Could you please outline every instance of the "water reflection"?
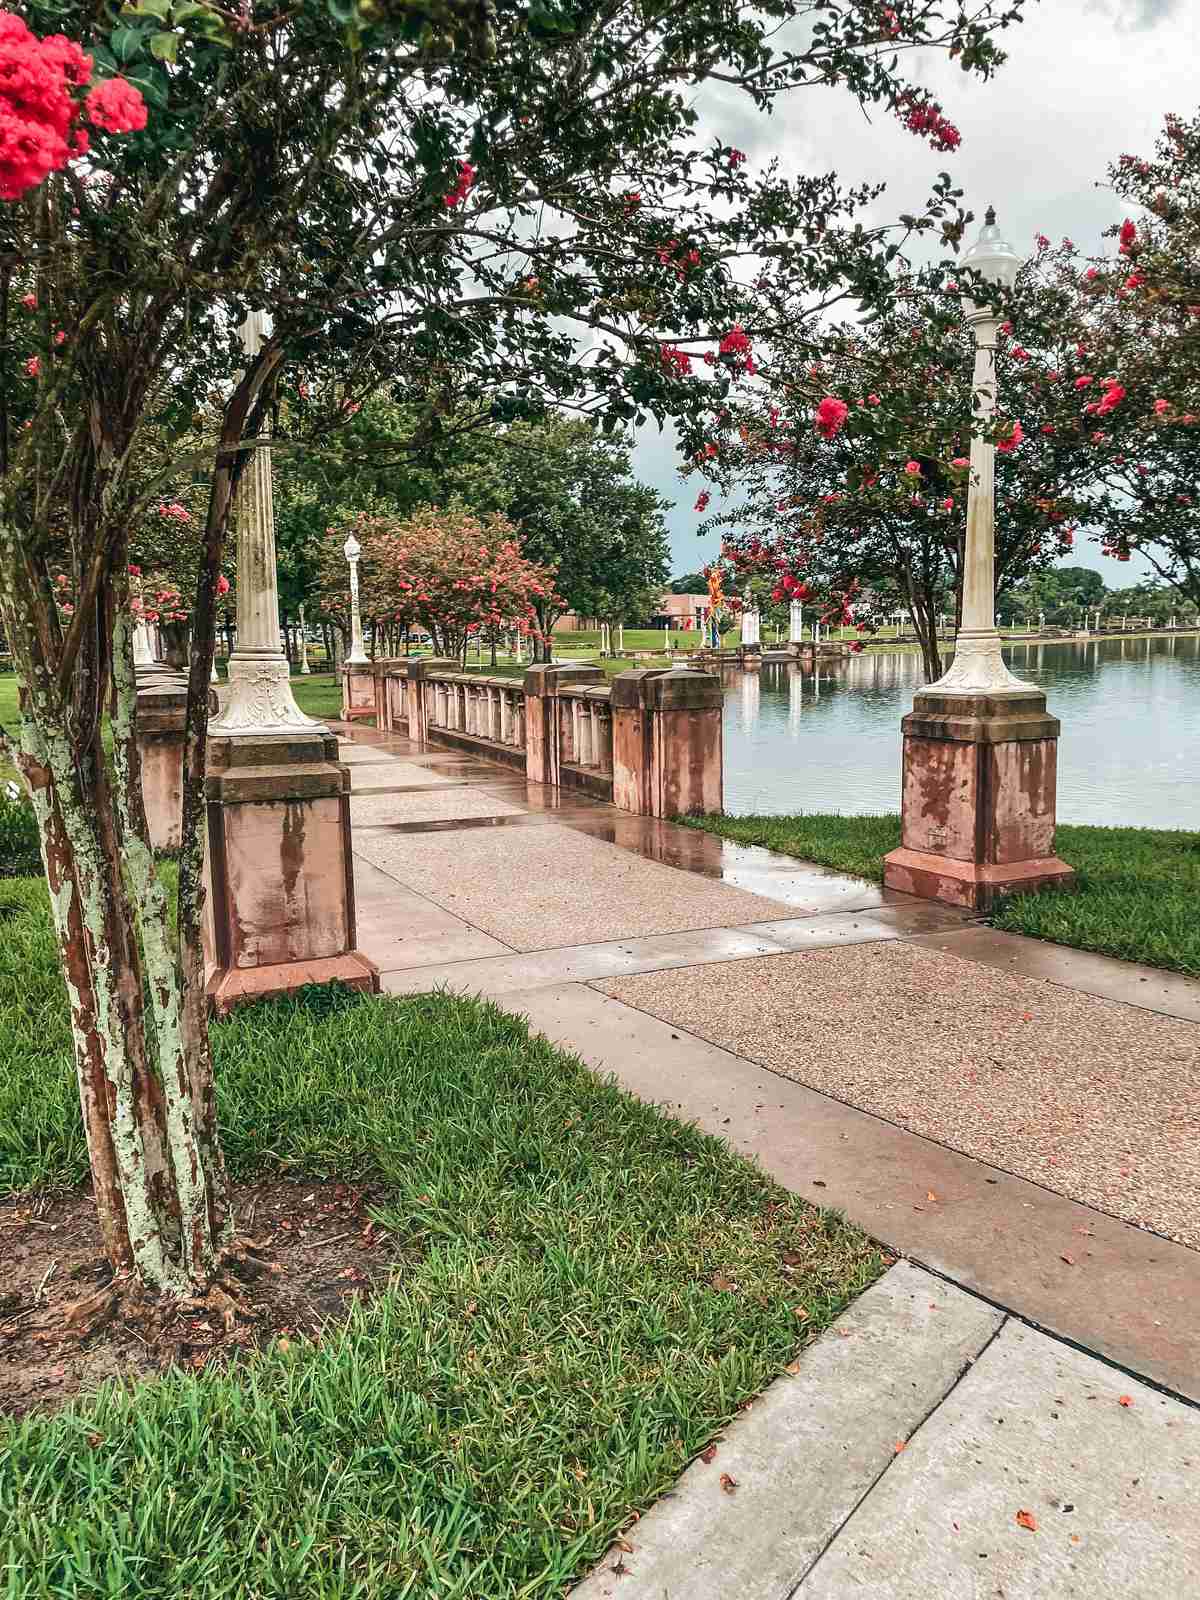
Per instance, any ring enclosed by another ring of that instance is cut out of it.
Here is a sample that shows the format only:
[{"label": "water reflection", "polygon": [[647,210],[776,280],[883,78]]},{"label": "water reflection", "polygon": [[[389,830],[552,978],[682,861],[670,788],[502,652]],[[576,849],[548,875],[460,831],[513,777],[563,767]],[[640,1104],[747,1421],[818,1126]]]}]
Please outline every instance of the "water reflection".
[{"label": "water reflection", "polygon": [[[1200,829],[1200,637],[1182,637],[1016,644],[1004,651],[1014,673],[1046,688],[1050,712],[1063,719],[1059,753],[1059,818],[1065,821]],[[725,789],[727,808],[734,812],[840,811],[857,814],[899,807],[900,720],[924,678],[918,654],[887,653],[824,660],[817,666],[767,662],[758,673],[731,672],[726,676]]]}]

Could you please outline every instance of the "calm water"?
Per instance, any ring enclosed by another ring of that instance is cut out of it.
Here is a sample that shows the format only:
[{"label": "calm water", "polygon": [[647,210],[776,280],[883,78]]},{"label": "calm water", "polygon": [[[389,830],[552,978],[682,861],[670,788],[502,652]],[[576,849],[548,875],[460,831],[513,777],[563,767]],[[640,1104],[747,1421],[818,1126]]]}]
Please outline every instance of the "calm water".
[{"label": "calm water", "polygon": [[[1046,689],[1049,711],[1061,719],[1058,784],[1060,822],[1200,829],[1200,637],[1013,645],[1004,651],[1013,673]],[[860,813],[899,809],[900,718],[911,709],[913,691],[924,681],[919,657],[914,654],[867,654],[823,665],[819,675],[787,664],[766,664],[758,674],[728,673],[725,688],[725,805],[730,812],[834,811]]]}]

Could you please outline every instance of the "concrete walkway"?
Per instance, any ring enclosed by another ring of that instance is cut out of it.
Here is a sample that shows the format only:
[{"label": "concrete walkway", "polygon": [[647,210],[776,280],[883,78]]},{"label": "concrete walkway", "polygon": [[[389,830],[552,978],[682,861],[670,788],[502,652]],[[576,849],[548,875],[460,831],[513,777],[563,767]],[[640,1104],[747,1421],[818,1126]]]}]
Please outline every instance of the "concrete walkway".
[{"label": "concrete walkway", "polygon": [[644,1098],[661,1102],[752,1155],[786,1186],[842,1211],[886,1244],[1008,1311],[1174,1391],[1200,1401],[1200,1255],[1195,1248],[1200,1187],[1197,1091],[1200,1087],[1200,984],[1170,975],[993,932],[965,916],[790,859],[537,786],[494,764],[357,727],[342,753],[352,768],[359,940],[393,994],[444,986],[497,999]]},{"label": "concrete walkway", "polygon": [[582,1600],[800,1600],[1116,1596],[1162,1600],[1200,1592],[1200,1412],[1200,1299],[1200,1172],[1195,1108],[1200,1077],[1200,984],[992,931],[961,915],[792,860],[533,785],[493,764],[356,727],[342,754],[352,768],[359,940],[393,994],[447,987],[493,998],[630,1089],[729,1141],[798,1193],[839,1209],[905,1258],[727,1432],[712,1462],[697,1461],[576,1592]]},{"label": "concrete walkway", "polygon": [[1193,1513],[1200,1481],[1200,1413],[999,1312],[908,1263],[899,1263],[857,1300],[829,1331],[684,1472],[673,1490],[636,1523],[573,1593],[573,1600],[904,1600],[1045,1600],[1078,1595],[1094,1600],[1175,1600],[1200,1592],[1200,1522]]}]

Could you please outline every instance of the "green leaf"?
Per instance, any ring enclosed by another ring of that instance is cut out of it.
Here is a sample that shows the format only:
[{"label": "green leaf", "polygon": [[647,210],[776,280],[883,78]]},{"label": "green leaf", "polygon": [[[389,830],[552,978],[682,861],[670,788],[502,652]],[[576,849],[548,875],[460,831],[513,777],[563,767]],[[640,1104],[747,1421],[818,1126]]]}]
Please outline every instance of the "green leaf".
[{"label": "green leaf", "polygon": [[177,58],[179,36],[173,32],[159,32],[151,36],[149,45],[151,54],[161,61],[175,62]]},{"label": "green leaf", "polygon": [[110,36],[110,46],[117,61],[126,64],[134,60],[142,51],[143,33],[139,28],[124,25],[115,28]]}]

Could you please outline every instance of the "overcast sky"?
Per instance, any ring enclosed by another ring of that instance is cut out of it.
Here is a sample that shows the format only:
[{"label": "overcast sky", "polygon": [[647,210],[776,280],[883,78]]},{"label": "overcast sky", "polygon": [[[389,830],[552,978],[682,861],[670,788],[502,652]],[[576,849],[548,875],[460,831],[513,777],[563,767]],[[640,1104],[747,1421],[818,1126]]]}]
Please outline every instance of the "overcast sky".
[{"label": "overcast sky", "polygon": [[[870,124],[843,92],[818,90],[795,95],[769,118],[748,117],[743,106],[711,94],[701,101],[706,128],[747,152],[752,163],[777,155],[791,172],[836,171],[843,182],[886,181],[887,191],[875,209],[880,222],[919,206],[939,170],[947,168],[977,215],[994,203],[1001,227],[1018,250],[1031,250],[1035,233],[1071,237],[1085,252],[1101,249],[1101,230],[1123,215],[1112,195],[1096,187],[1109,161],[1125,151],[1149,154],[1166,111],[1190,115],[1197,105],[1196,67],[1200,54],[1200,0],[1034,0],[1025,23],[1002,36],[1010,60],[991,81],[983,85],[942,58],[910,59],[909,74],[926,85],[964,136],[956,155],[938,155],[878,111]],[[681,485],[674,437],[651,426],[640,435],[635,458],[636,472],[676,503],[669,517],[676,574],[694,570],[716,552],[716,540],[696,536],[695,483]],[[1113,587],[1136,578],[1133,564],[1119,569],[1084,542],[1074,559],[1099,568]]]}]

